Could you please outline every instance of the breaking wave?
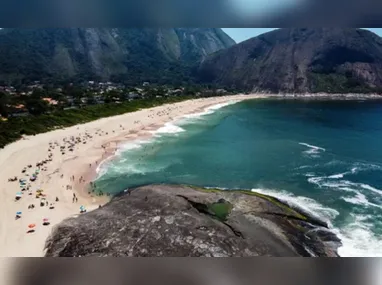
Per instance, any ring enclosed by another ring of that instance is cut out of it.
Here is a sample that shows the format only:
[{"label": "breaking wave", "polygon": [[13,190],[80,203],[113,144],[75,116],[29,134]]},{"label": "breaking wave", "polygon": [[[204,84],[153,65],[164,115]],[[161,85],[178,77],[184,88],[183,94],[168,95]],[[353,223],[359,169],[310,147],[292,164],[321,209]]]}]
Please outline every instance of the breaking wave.
[{"label": "breaking wave", "polygon": [[326,151],[326,149],[318,146],[307,144],[309,143],[299,142],[299,144],[307,147],[309,149],[303,152],[303,153],[311,157],[315,158],[319,157],[319,154]]}]

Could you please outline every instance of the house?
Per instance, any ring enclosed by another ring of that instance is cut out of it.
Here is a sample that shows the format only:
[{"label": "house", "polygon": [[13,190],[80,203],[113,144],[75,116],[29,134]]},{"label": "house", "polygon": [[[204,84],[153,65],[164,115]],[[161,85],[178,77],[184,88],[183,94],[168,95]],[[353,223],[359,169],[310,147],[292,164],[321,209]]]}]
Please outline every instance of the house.
[{"label": "house", "polygon": [[28,116],[29,114],[29,113],[23,104],[19,104],[15,106],[12,106],[8,105],[9,109],[10,107],[12,111],[11,111],[9,116],[12,117],[19,117]]},{"label": "house", "polygon": [[69,104],[73,104],[74,102],[74,98],[71,96],[66,96],[66,98]]},{"label": "house", "polygon": [[145,82],[144,81],[143,86],[149,86],[151,84],[149,82]]},{"label": "house", "polygon": [[216,92],[218,94],[225,94],[228,92],[224,89],[217,89]]},{"label": "house", "polygon": [[183,92],[183,90],[181,89],[174,89],[176,90],[172,90],[171,89],[170,94],[173,95],[177,96],[182,94]]},{"label": "house", "polygon": [[127,99],[132,100],[139,99],[141,96],[139,94],[135,93],[132,93],[125,95],[125,99],[127,96]]},{"label": "house", "polygon": [[97,105],[98,104],[103,104],[105,103],[104,98],[105,97],[98,95],[96,95],[93,97]]},{"label": "house", "polygon": [[58,101],[51,98],[42,98],[42,100],[46,102],[50,105],[58,105]]},{"label": "house", "polygon": [[14,109],[23,110],[25,109],[25,105],[21,104],[19,104],[15,106],[10,106],[13,107]]}]

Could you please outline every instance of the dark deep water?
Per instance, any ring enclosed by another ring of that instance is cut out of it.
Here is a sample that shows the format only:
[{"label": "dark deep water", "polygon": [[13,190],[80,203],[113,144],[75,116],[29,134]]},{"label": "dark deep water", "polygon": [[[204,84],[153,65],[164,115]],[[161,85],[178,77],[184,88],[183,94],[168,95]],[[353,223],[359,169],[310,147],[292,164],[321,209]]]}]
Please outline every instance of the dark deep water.
[{"label": "dark deep water", "polygon": [[200,116],[190,116],[174,123],[169,123],[155,134],[155,138],[149,141],[126,144],[120,151],[116,159],[103,164],[96,182],[99,187],[113,193],[117,193],[134,186],[151,183],[181,183],[212,187],[252,189],[263,193],[270,194],[298,205],[329,221],[345,245],[338,252],[343,256],[382,256],[382,101],[324,101],[280,100],[251,100],[211,110]]}]

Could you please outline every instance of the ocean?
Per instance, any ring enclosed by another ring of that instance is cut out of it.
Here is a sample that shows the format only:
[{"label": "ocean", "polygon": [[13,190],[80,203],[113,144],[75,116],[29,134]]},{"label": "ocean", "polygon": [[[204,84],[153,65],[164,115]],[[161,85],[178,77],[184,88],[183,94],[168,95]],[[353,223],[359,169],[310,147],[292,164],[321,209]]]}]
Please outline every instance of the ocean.
[{"label": "ocean", "polygon": [[337,101],[257,99],[214,106],[202,113],[186,116],[167,124],[153,133],[153,139],[127,143],[120,148],[115,158],[103,163],[98,170],[97,188],[114,195],[132,187],[152,183],[167,183],[188,184],[226,189],[249,189],[274,196],[284,201],[298,206],[327,221],[335,233],[341,238],[343,245],[339,250],[340,256],[382,256],[382,101]]}]

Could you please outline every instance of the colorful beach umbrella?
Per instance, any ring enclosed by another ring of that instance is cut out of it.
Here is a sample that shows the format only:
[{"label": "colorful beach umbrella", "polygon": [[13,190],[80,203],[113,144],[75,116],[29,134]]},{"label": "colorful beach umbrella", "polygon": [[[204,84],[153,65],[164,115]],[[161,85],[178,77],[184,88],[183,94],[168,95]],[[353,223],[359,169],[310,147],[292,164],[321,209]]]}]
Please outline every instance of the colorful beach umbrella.
[{"label": "colorful beach umbrella", "polygon": [[49,219],[48,218],[44,218],[43,221],[45,223],[49,221]]},{"label": "colorful beach umbrella", "polygon": [[21,215],[23,213],[21,212],[16,212],[16,215]]},{"label": "colorful beach umbrella", "polygon": [[28,228],[32,228],[31,229],[35,227],[37,225],[35,224],[30,224],[29,223]]},{"label": "colorful beach umbrella", "polygon": [[22,196],[22,192],[18,192],[17,191],[16,196]]}]

